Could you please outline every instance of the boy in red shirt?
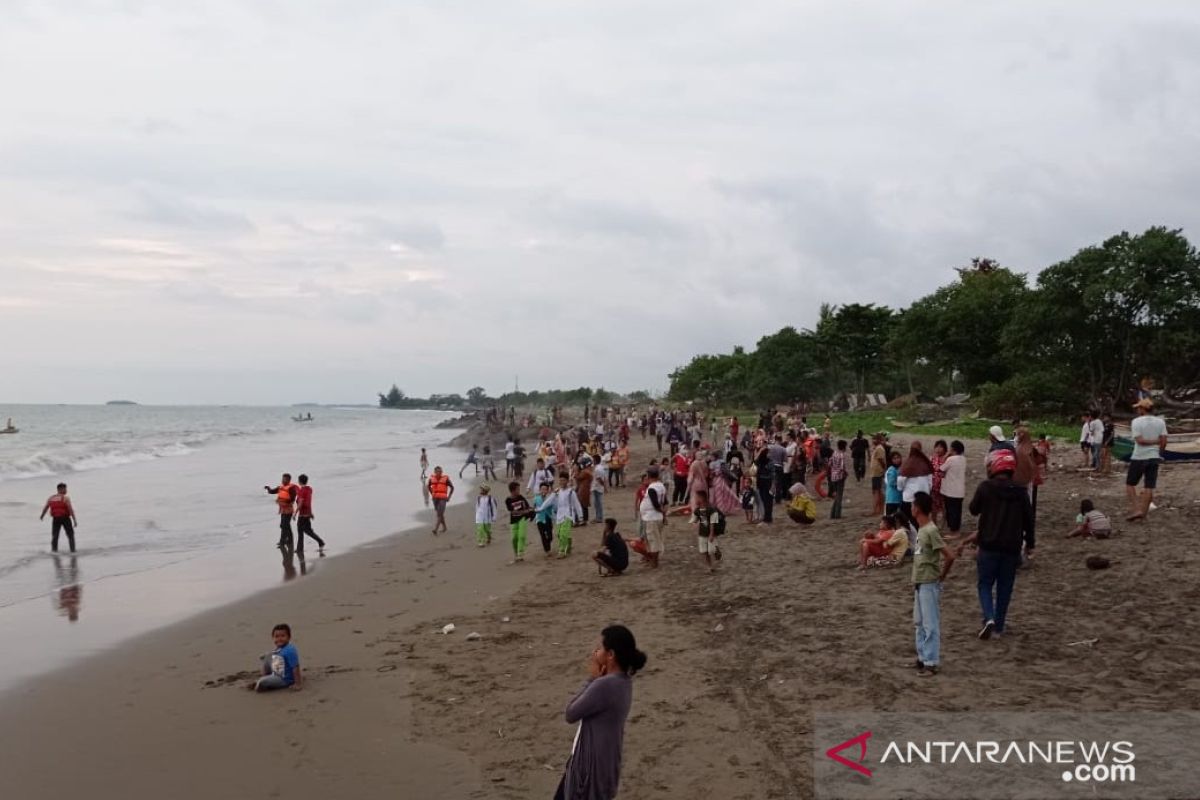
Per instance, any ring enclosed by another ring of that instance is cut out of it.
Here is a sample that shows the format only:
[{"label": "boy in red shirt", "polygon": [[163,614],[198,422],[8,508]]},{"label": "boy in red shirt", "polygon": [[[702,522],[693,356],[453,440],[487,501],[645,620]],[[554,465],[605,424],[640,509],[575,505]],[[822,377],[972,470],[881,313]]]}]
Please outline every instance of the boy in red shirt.
[{"label": "boy in red shirt", "polygon": [[315,532],[312,527],[312,520],[315,516],[312,507],[313,489],[308,484],[308,477],[305,473],[298,477],[299,486],[296,491],[297,513],[297,555],[303,555],[305,535],[314,539],[318,544],[320,555],[324,555],[325,542]]}]

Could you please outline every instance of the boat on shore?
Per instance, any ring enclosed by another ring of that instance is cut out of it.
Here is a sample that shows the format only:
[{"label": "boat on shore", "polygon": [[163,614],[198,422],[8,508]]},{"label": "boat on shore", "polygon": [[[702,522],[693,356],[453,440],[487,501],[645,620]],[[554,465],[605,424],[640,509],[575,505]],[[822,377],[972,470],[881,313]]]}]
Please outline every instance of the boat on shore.
[{"label": "boat on shore", "polygon": [[[1167,445],[1162,454],[1165,462],[1200,462],[1200,434],[1193,432],[1169,433],[1167,437]],[[1114,459],[1126,462],[1130,460],[1135,445],[1131,430],[1123,426],[1117,428],[1113,443],[1112,454]]]}]

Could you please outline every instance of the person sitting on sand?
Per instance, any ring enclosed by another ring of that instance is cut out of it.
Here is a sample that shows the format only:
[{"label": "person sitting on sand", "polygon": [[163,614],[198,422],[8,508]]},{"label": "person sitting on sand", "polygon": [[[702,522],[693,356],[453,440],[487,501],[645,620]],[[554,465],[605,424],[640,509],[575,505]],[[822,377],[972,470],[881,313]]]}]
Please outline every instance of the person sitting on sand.
[{"label": "person sitting on sand", "polygon": [[603,577],[620,576],[628,567],[629,561],[629,554],[628,547],[624,539],[617,532],[617,520],[607,517],[604,521],[604,531],[602,537],[601,549],[593,553],[593,560],[598,564],[599,574]]},{"label": "person sitting on sand", "polygon": [[302,687],[302,673],[298,651],[291,641],[292,630],[286,623],[277,625],[271,630],[275,650],[261,657],[261,677],[256,681],[248,685],[248,689],[260,692],[289,688],[299,691]]},{"label": "person sitting on sand", "polygon": [[1096,509],[1091,499],[1083,499],[1080,505],[1080,512],[1076,519],[1076,526],[1071,532],[1067,534],[1067,538],[1081,537],[1085,538],[1108,539],[1112,534],[1111,520],[1104,513]]},{"label": "person sitting on sand", "polygon": [[907,533],[899,526],[895,515],[886,515],[881,518],[878,530],[867,532],[860,543],[858,569],[863,570],[870,568],[887,568],[896,566],[902,562],[909,545]]},{"label": "person sitting on sand", "polygon": [[648,657],[636,647],[634,635],[625,626],[615,625],[603,629],[598,643],[588,661],[588,681],[566,707],[565,718],[568,724],[579,723],[571,753],[555,795],[556,800],[574,800],[581,797],[590,800],[610,800],[618,795],[625,723],[631,707],[633,695],[632,677],[645,666]]},{"label": "person sitting on sand", "polygon": [[787,512],[788,517],[793,521],[803,525],[812,525],[816,518],[816,506],[805,484],[797,482],[793,484],[789,491],[791,498],[788,503]]}]

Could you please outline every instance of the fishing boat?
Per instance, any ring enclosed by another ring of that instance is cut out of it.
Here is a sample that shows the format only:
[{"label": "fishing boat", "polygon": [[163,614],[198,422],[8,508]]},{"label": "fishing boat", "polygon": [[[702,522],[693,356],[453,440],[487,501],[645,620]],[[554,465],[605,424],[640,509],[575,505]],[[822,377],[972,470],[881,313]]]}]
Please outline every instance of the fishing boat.
[{"label": "fishing boat", "polygon": [[[1200,462],[1200,434],[1193,432],[1168,434],[1166,447],[1163,451],[1163,460],[1167,462],[1187,462],[1191,461]],[[1114,437],[1112,451],[1113,458],[1122,461],[1129,461],[1134,448],[1132,433],[1128,428],[1119,427]]]},{"label": "fishing boat", "polygon": [[0,430],[0,434],[15,434],[19,432],[19,428],[13,427],[7,427]]},{"label": "fishing boat", "polygon": [[293,422],[310,422],[314,419],[310,413],[309,415],[305,416],[293,416],[292,419]]}]

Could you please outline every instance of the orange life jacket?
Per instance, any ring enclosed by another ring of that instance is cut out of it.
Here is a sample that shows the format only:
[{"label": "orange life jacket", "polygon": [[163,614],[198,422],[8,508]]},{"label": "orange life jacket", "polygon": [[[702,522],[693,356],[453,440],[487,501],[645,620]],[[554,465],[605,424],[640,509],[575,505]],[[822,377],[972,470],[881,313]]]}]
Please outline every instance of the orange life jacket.
[{"label": "orange life jacket", "polygon": [[429,486],[433,499],[438,500],[445,500],[449,498],[449,487],[450,481],[448,475],[444,473],[440,475],[434,474],[429,481]]},{"label": "orange life jacket", "polygon": [[293,498],[293,493],[296,488],[294,484],[287,484],[278,487],[276,498],[279,508],[280,515],[286,515],[290,516],[294,513]]}]

